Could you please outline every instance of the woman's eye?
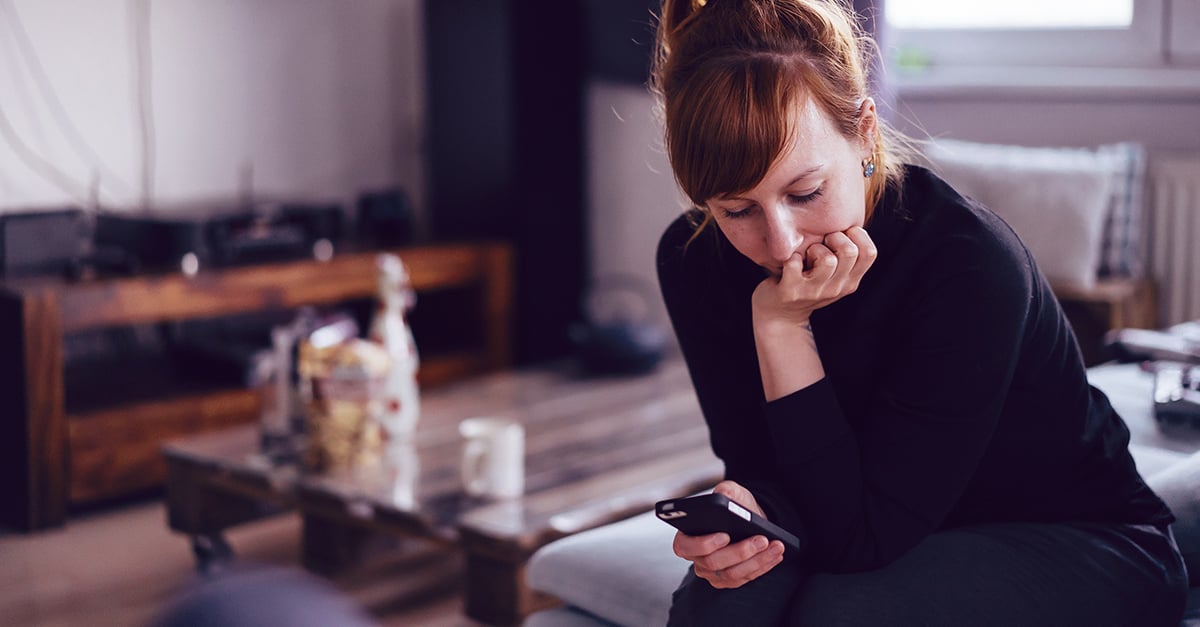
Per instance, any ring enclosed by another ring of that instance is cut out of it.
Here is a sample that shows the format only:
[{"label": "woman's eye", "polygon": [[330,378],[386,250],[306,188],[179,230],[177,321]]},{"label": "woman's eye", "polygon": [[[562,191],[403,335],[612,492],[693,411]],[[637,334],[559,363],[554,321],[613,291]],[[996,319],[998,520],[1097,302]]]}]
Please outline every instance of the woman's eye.
[{"label": "woman's eye", "polygon": [[748,206],[744,208],[735,210],[727,209],[723,210],[726,218],[736,219],[748,216],[751,212],[753,206]]},{"label": "woman's eye", "polygon": [[795,194],[789,194],[788,197],[789,201],[798,204],[804,204],[813,201],[822,194],[822,188],[818,188],[810,193],[801,195]]}]

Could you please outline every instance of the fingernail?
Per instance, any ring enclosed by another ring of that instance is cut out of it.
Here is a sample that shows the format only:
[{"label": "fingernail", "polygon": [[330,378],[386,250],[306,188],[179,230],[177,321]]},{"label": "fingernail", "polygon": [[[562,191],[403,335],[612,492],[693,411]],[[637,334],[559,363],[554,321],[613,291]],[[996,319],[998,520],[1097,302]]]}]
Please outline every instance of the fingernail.
[{"label": "fingernail", "polygon": [[771,553],[776,556],[782,555],[784,551],[784,547],[781,545],[776,545],[771,548]]},{"label": "fingernail", "polygon": [[768,544],[767,538],[761,536],[757,536],[754,541],[754,548],[760,551],[766,548]]}]

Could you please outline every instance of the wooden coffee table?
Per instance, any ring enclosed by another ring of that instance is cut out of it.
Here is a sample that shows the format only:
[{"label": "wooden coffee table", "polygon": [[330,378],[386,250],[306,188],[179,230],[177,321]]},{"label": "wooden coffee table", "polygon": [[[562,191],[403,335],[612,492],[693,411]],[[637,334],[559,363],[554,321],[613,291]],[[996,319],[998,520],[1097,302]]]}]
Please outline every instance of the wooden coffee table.
[{"label": "wooden coffee table", "polygon": [[[163,447],[168,467],[167,497],[169,526],[191,537],[199,568],[205,571],[231,556],[222,532],[232,526],[284,511],[298,511],[303,518],[302,555],[305,567],[328,574],[355,565],[371,538],[382,534],[424,538],[464,552],[465,559],[464,609],[470,618],[492,624],[511,624],[554,601],[527,589],[523,580],[525,563],[533,552],[550,541],[651,509],[656,500],[687,494],[713,485],[722,475],[722,465],[709,450],[708,437],[684,364],[671,360],[652,374],[637,377],[581,378],[560,367],[501,373],[437,389],[422,398],[422,418],[413,444],[394,445],[378,464],[347,471],[314,474],[292,460],[263,455],[255,427],[242,427],[172,442]],[[480,415],[505,415],[522,421],[526,431],[526,495],[513,500],[488,501],[465,496],[459,474],[461,443],[456,426],[461,419]]]}]

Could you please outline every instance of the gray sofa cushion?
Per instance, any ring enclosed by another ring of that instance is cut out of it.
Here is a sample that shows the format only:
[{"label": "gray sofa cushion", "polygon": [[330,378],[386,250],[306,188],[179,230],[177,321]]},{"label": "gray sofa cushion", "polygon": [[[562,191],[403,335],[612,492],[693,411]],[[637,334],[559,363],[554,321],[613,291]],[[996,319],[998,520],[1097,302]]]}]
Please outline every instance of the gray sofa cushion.
[{"label": "gray sofa cushion", "polygon": [[1131,444],[1129,448],[1137,469],[1143,478],[1149,479],[1159,473],[1188,459],[1189,455],[1185,453],[1135,444]]},{"label": "gray sofa cushion", "polygon": [[[561,539],[540,549],[530,561],[527,571],[527,584],[533,588],[551,594],[567,603],[609,622],[634,627],[666,624],[672,593],[685,576],[690,564],[674,555],[672,545],[675,530],[649,512],[632,518]],[[558,616],[565,622],[546,622],[550,617],[535,615],[525,624],[529,627],[540,625],[577,625],[578,616]]]},{"label": "gray sofa cushion", "polygon": [[1161,471],[1150,475],[1147,479],[1147,483],[1166,503],[1175,515],[1176,521],[1171,527],[1189,573],[1189,582],[1192,587],[1200,586],[1200,453],[1196,453],[1179,463],[1172,465]]}]

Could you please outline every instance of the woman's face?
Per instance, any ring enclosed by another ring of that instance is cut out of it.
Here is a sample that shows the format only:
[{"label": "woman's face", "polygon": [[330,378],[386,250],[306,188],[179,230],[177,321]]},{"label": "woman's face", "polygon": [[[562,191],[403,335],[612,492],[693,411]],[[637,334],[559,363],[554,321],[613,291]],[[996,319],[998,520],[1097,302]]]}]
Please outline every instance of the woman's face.
[{"label": "woman's face", "polygon": [[786,261],[795,254],[803,257],[809,246],[822,241],[826,235],[865,224],[866,180],[861,163],[870,156],[874,145],[875,105],[869,98],[863,106],[862,127],[868,140],[846,139],[817,105],[809,99],[795,112],[793,141],[756,186],[747,192],[709,199],[706,205],[724,235],[739,252],[775,276],[779,276]]}]

